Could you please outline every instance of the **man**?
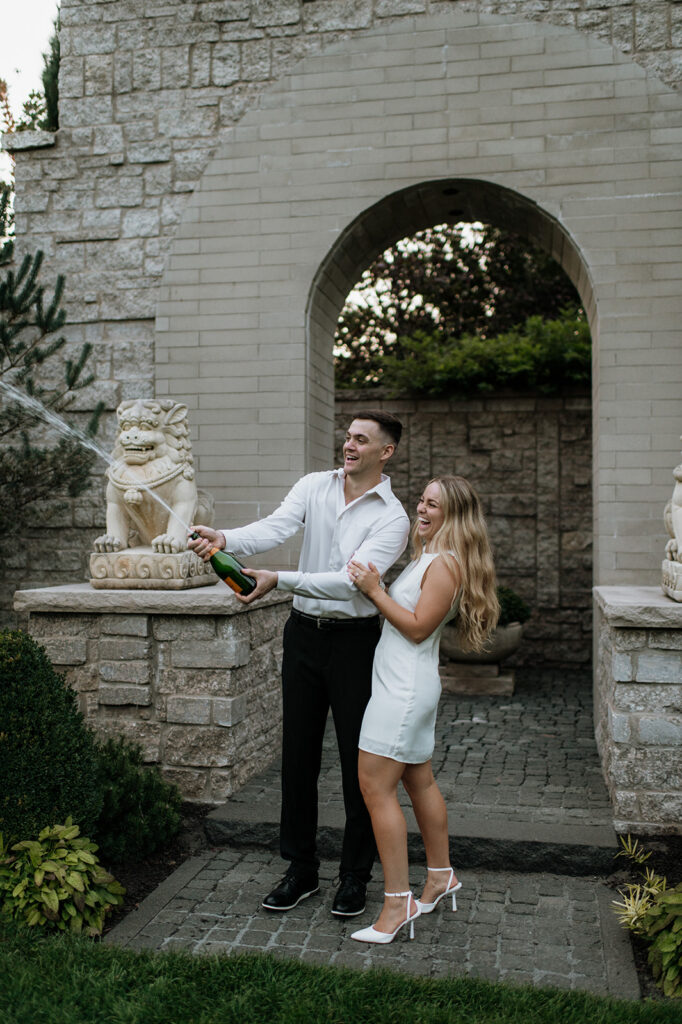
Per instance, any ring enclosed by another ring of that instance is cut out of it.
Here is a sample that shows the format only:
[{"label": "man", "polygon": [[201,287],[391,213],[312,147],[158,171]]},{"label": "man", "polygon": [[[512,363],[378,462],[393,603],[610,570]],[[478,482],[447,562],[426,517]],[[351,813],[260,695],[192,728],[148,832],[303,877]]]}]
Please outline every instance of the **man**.
[{"label": "man", "polygon": [[281,856],[291,864],[282,881],[262,902],[267,910],[287,911],[318,890],[317,819],[317,787],[326,719],[331,706],[339,749],[346,820],[340,866],[340,881],[331,912],[340,917],[355,916],[365,910],[365,893],[376,851],[370,820],[359,786],[357,774],[358,740],[363,714],[371,692],[372,661],[380,629],[375,607],[351,582],[345,567],[352,556],[367,565],[371,560],[383,575],[405,549],[410,521],[382,471],[398,445],[403,427],[394,415],[381,411],[367,411],[354,417],[345,437],[343,469],[308,474],[297,482],[277,510],[265,519],[236,530],[218,531],[202,526],[193,527],[201,538],[188,543],[204,559],[215,544],[244,557],[271,549],[304,527],[304,536],[298,571],[246,570],[258,580],[256,589],[241,601],[251,603],[275,588],[295,594],[291,615],[285,626],[282,672],[283,706],[282,795],[280,842]]}]

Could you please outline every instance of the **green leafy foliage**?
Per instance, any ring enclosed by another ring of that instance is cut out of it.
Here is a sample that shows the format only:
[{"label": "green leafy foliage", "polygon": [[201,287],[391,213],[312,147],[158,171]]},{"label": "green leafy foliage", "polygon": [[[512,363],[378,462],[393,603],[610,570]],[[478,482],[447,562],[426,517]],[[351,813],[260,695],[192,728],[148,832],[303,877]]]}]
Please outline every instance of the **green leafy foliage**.
[{"label": "green leafy foliage", "polygon": [[0,834],[0,909],[7,917],[25,922],[29,927],[39,926],[95,936],[101,935],[106,915],[113,907],[122,903],[125,890],[100,864],[96,852],[98,847],[87,838],[79,838],[80,830],[69,818],[64,825],[49,826],[40,831],[37,840],[25,840],[14,844],[8,850]]},{"label": "green leafy foliage", "polygon": [[628,833],[627,837],[619,836],[622,848],[616,855],[616,858],[623,857],[641,866],[651,857],[651,851],[647,851],[643,848],[638,839],[633,839]]},{"label": "green leafy foliage", "polygon": [[513,622],[525,623],[531,617],[531,610],[524,600],[511,589],[504,586],[498,586],[497,591],[498,600],[500,605],[500,616],[498,621],[498,625],[503,627]]},{"label": "green leafy foliage", "polygon": [[639,923],[639,933],[651,943],[648,956],[654,977],[666,996],[682,999],[682,882],[671,889],[664,889],[656,893],[650,904],[641,915]]},{"label": "green leafy foliage", "polygon": [[22,114],[18,121],[12,120],[9,130],[19,132],[32,130],[57,131],[59,126],[58,113],[58,80],[60,60],[60,44],[59,39],[60,19],[59,12],[54,22],[54,32],[50,39],[48,52],[43,54],[43,68],[42,75],[43,91],[32,90],[23,105]]},{"label": "green leafy foliage", "polygon": [[70,815],[89,835],[99,813],[102,797],[93,782],[97,766],[94,738],[86,726],[77,705],[76,695],[53,668],[43,648],[23,631],[0,631],[0,828],[8,842],[34,836],[50,822],[63,821]]},{"label": "green leafy foliage", "polygon": [[40,127],[47,131],[55,131],[59,128],[58,105],[58,81],[60,61],[60,43],[59,39],[60,19],[58,14],[54,24],[54,32],[49,43],[49,52],[43,55],[44,66],[42,75],[45,103],[44,117]]},{"label": "green leafy foliage", "polygon": [[428,339],[428,347],[449,349],[455,339],[474,337],[481,341],[509,333],[533,316],[549,321],[559,317],[562,309],[578,310],[581,299],[563,270],[547,253],[517,235],[489,225],[441,224],[399,241],[370,265],[350,294],[339,319],[335,342],[337,387],[372,387],[386,382],[386,356],[399,362],[414,355],[413,344],[420,339]]},{"label": "green leafy foliage", "polygon": [[[642,883],[628,885],[619,892],[622,902],[614,901],[614,909],[622,925],[641,937],[649,944],[648,961],[651,966],[653,977],[666,996],[682,1000],[682,882],[669,889],[667,877],[656,874],[648,867],[643,874],[644,879]],[[617,856],[625,856],[640,868],[650,855],[628,835],[627,839],[620,837],[623,848]]]},{"label": "green leafy foliage", "polygon": [[167,843],[178,831],[181,819],[180,814],[181,798],[177,787],[164,780],[156,766],[144,766],[140,746],[118,738],[109,740],[98,748],[96,785],[102,796],[102,808],[93,834],[99,845],[102,855],[109,861],[115,863],[146,856]]},{"label": "green leafy foliage", "polygon": [[[58,334],[67,319],[62,303],[64,279],[59,275],[52,293],[48,294],[39,279],[44,256],[40,251],[33,255],[27,254],[18,269],[8,268],[0,284],[0,380],[36,399],[49,409],[63,416],[80,390],[92,383],[95,375],[84,373],[93,346],[86,343],[73,358],[64,357],[66,338]],[[90,472],[95,456],[75,439],[63,436],[56,444],[50,436],[44,437],[42,420],[18,401],[6,400],[4,395],[0,413],[0,518],[5,536],[18,530],[29,514],[43,523],[60,508],[59,497],[80,495],[90,484]],[[87,435],[92,436],[97,432],[102,405],[98,403],[86,428]]]},{"label": "green leafy foliage", "polygon": [[567,385],[584,385],[590,382],[591,364],[591,340],[588,324],[567,312],[557,320],[549,321],[537,316],[529,318],[522,327],[491,338],[469,335],[458,338],[448,338],[420,333],[409,339],[403,337],[400,353],[385,355],[381,384],[392,394],[423,394],[432,396],[483,393],[502,389],[531,390],[544,394],[556,393]]},{"label": "green leafy foliage", "polygon": [[46,118],[46,106],[45,97],[43,93],[36,90],[32,90],[23,104],[21,118],[16,123],[15,128],[15,132],[42,130],[45,124]]}]

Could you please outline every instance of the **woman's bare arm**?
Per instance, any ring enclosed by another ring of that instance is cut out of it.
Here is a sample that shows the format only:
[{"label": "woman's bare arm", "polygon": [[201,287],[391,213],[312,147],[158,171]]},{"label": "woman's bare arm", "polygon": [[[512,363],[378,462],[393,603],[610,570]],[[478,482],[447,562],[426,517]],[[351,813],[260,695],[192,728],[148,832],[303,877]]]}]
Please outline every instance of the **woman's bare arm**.
[{"label": "woman's bare arm", "polygon": [[359,562],[351,560],[348,567],[349,574],[353,582],[374,604],[382,615],[405,637],[415,643],[420,643],[431,635],[448,612],[460,583],[460,577],[455,578],[442,559],[438,557],[431,562],[422,581],[421,594],[414,612],[408,610],[393,599],[381,588],[379,573],[371,561],[368,567]]}]

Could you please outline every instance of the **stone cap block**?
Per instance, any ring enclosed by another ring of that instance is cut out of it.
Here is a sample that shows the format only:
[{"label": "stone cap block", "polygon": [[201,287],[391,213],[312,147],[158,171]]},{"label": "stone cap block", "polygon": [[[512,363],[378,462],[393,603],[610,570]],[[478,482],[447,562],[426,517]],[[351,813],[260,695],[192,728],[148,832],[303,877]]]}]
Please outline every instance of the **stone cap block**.
[{"label": "stone cap block", "polygon": [[37,130],[27,130],[27,131],[4,133],[0,135],[0,149],[9,152],[54,146],[56,142],[56,133]]},{"label": "stone cap block", "polygon": [[597,586],[593,590],[595,602],[610,625],[637,628],[663,628],[682,629],[682,605],[663,594],[660,587],[630,586]]},{"label": "stone cap block", "polygon": [[254,605],[242,605],[226,586],[208,587],[177,591],[145,590],[100,590],[92,588],[88,583],[83,583],[15,591],[14,610],[22,612],[66,612],[73,613],[143,615],[148,614],[181,615],[229,615],[241,614],[252,608],[269,606],[292,601],[292,596],[288,593],[273,591]]}]

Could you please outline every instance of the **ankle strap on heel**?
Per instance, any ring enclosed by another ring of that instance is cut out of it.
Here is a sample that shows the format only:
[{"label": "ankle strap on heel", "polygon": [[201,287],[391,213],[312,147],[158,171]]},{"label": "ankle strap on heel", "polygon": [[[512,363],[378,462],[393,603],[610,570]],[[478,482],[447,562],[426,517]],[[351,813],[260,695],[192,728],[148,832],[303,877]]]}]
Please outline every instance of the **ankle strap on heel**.
[{"label": "ankle strap on heel", "polygon": [[428,867],[427,865],[427,871],[438,872],[449,871],[453,871],[452,867],[436,868]]},{"label": "ankle strap on heel", "polygon": [[384,892],[384,895],[390,897],[406,897],[413,896],[413,891],[409,890],[405,892]]}]

